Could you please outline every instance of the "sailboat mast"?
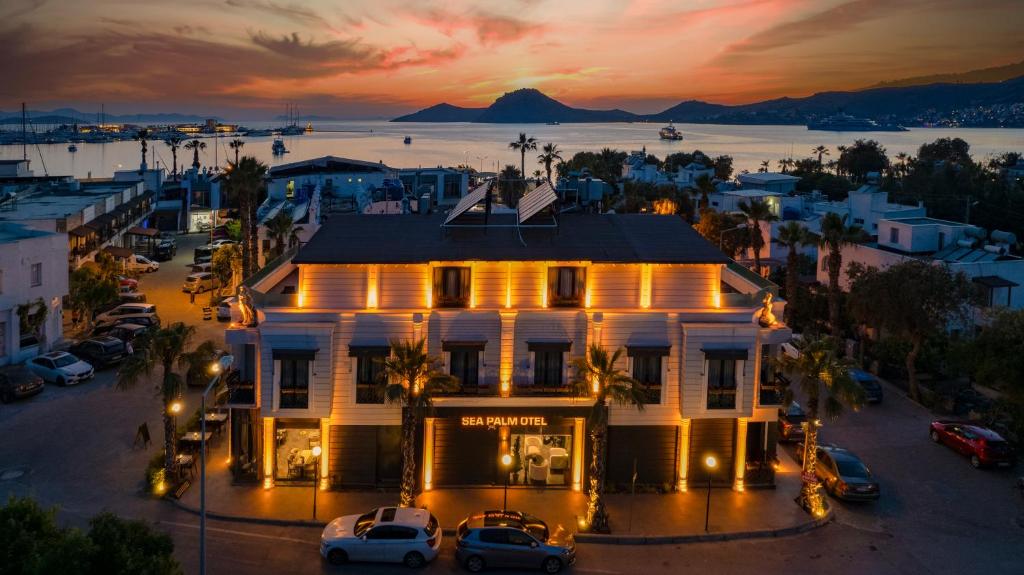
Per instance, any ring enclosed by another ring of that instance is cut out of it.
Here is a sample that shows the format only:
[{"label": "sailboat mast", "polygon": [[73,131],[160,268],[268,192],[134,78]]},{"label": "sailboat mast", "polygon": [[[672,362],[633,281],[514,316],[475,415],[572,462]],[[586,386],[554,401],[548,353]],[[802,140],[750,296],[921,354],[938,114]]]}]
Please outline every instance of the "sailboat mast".
[{"label": "sailboat mast", "polygon": [[22,132],[23,154],[23,160],[27,160],[27,141],[26,118],[26,105],[23,101],[22,106]]}]

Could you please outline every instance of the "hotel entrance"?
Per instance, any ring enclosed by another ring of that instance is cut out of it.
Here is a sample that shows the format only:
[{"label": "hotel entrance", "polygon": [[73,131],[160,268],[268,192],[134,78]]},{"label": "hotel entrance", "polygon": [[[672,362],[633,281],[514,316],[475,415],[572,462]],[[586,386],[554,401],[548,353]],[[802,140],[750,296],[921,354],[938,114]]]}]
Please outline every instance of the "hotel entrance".
[{"label": "hotel entrance", "polygon": [[[522,486],[578,489],[582,483],[585,433],[585,420],[590,408],[542,409],[438,408],[436,417],[426,420],[424,438],[424,483],[432,488],[456,486],[504,485],[506,477],[510,486]],[[502,463],[504,454],[510,456],[508,466]]]}]

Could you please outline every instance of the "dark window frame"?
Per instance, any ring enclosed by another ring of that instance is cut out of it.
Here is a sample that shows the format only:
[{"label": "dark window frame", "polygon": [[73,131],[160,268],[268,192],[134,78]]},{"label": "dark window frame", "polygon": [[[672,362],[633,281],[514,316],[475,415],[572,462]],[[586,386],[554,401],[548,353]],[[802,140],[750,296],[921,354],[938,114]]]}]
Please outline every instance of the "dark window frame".
[{"label": "dark window frame", "polygon": [[469,307],[472,290],[472,275],[470,266],[440,266],[433,269],[433,302],[435,307],[450,308],[464,308]]},{"label": "dark window frame", "polygon": [[707,367],[707,391],[706,406],[707,410],[718,409],[732,410],[736,408],[736,402],[738,387],[738,359],[706,357]]},{"label": "dark window frame", "polygon": [[548,307],[583,307],[586,296],[586,280],[587,268],[583,266],[550,266],[547,272],[547,291]]},{"label": "dark window frame", "polygon": [[645,394],[645,402],[649,404],[661,404],[664,367],[663,358],[667,356],[667,352],[643,350],[639,350],[628,354],[632,360],[631,377],[639,383]]},{"label": "dark window frame", "polygon": [[533,384],[534,388],[549,390],[559,390],[566,387],[564,368],[565,359],[563,350],[555,348],[538,348],[534,353],[534,369]]},{"label": "dark window frame", "polygon": [[380,388],[380,382],[383,375],[383,362],[389,356],[390,350],[375,349],[371,350],[351,352],[356,359],[355,375],[356,403],[361,404],[384,404],[384,398]]},{"label": "dark window frame", "polygon": [[280,371],[278,391],[279,397],[279,409],[309,409],[310,369],[312,359],[295,357],[282,357],[278,359]]},{"label": "dark window frame", "polygon": [[479,346],[465,345],[453,345],[444,350],[449,354],[449,374],[457,378],[463,391],[477,391],[481,385],[480,371],[482,350]]}]

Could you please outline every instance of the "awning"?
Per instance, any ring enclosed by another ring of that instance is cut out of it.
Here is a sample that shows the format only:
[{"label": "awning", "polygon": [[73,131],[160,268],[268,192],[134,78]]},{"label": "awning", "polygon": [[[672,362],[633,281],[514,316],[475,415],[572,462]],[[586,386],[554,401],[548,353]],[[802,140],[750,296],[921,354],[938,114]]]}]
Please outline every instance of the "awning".
[{"label": "awning", "polygon": [[702,349],[706,359],[713,360],[748,360],[748,349],[735,347],[706,347]]},{"label": "awning", "polygon": [[363,338],[352,340],[349,344],[349,356],[370,355],[386,355],[390,353],[390,344],[385,338]]},{"label": "awning", "polygon": [[134,226],[125,233],[131,235],[136,235],[148,237],[154,237],[160,234],[158,229],[152,228],[143,228],[138,226]]},{"label": "awning", "polygon": [[485,340],[465,340],[459,341],[454,340],[450,341],[442,341],[442,351],[447,352],[455,350],[484,351],[487,341]]},{"label": "awning", "polygon": [[541,351],[559,351],[566,352],[570,350],[572,344],[571,340],[556,338],[536,338],[527,340],[528,351],[532,352]]},{"label": "awning", "polygon": [[120,259],[127,258],[133,255],[133,253],[131,249],[115,246],[106,246],[102,251],[107,253],[111,255],[112,257]]},{"label": "awning", "polygon": [[274,348],[272,351],[272,356],[274,360],[284,360],[288,359],[295,360],[313,360],[319,349],[286,349]]},{"label": "awning", "polygon": [[656,334],[644,335],[631,335],[626,344],[627,356],[631,357],[637,355],[668,355],[671,347],[669,342],[665,336]]},{"label": "awning", "polygon": [[89,227],[82,225],[84,226],[79,226],[69,231],[68,234],[72,236],[82,237],[86,237],[95,233],[96,230]]},{"label": "awning", "polygon": [[989,288],[1018,287],[1019,284],[999,276],[980,276],[972,278],[972,281]]}]

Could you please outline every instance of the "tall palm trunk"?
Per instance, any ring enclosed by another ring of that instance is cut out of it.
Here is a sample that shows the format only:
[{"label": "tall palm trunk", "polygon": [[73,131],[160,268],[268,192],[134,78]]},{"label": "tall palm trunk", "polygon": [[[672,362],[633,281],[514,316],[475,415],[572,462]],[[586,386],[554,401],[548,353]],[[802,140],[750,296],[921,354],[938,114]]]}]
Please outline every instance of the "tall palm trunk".
[{"label": "tall palm trunk", "polygon": [[167,404],[165,402],[163,413],[164,437],[164,464],[165,478],[170,479],[174,472],[176,453],[176,420],[175,416],[169,413]]},{"label": "tall palm trunk", "polygon": [[416,469],[415,450],[416,432],[419,421],[415,411],[412,407],[406,407],[403,414],[402,429],[402,477],[400,491],[400,507],[411,507],[415,504],[416,488]]},{"label": "tall palm trunk", "polygon": [[237,148],[235,148],[235,165],[237,166],[239,162],[239,149]]},{"label": "tall palm trunk", "polygon": [[920,352],[922,345],[922,339],[920,335],[916,335],[911,337],[912,346],[905,359],[905,365],[907,370],[909,393],[912,399],[916,401],[920,401],[920,394],[916,371],[916,360]]},{"label": "tall palm trunk", "polygon": [[178,178],[177,175],[177,149],[172,147],[172,174],[176,182]]},{"label": "tall palm trunk", "polygon": [[799,279],[798,260],[797,246],[790,244],[787,259],[786,290],[787,305],[784,309],[784,315],[787,324],[791,322],[793,311],[793,307],[796,303]]},{"label": "tall palm trunk", "polygon": [[592,455],[590,470],[590,486],[587,513],[587,522],[593,532],[606,533],[610,531],[607,511],[603,499],[606,470],[605,457],[605,445],[607,433],[607,423],[597,423],[591,431]]},{"label": "tall palm trunk", "polygon": [[755,271],[758,275],[762,275],[761,260],[762,236],[761,231],[758,221],[755,219],[751,228],[750,227],[751,243],[754,253]]},{"label": "tall palm trunk", "polygon": [[[520,174],[525,186],[526,175],[525,170],[525,154],[526,148],[525,146],[521,148],[521,170]],[[515,203],[518,204],[518,198],[515,198]],[[515,192],[513,188],[512,196],[515,196]]]},{"label": "tall palm trunk", "polygon": [[259,261],[259,252],[258,223],[257,212],[256,191],[253,191],[253,197],[250,197],[248,202],[249,222],[249,226],[248,230],[249,240],[250,260],[253,274],[260,269],[261,265]]},{"label": "tall palm trunk", "polygon": [[830,249],[828,264],[828,272],[829,280],[828,293],[829,319],[832,335],[838,342],[842,334],[840,322],[840,291],[839,280],[842,262],[841,257],[841,251],[839,247],[834,247]]},{"label": "tall palm trunk", "polygon": [[817,462],[819,397],[816,395],[810,399],[809,397],[803,456],[802,475],[802,485],[800,494],[797,502],[806,510],[815,515],[822,513],[827,509],[827,503],[822,495],[822,489],[816,475]]}]

